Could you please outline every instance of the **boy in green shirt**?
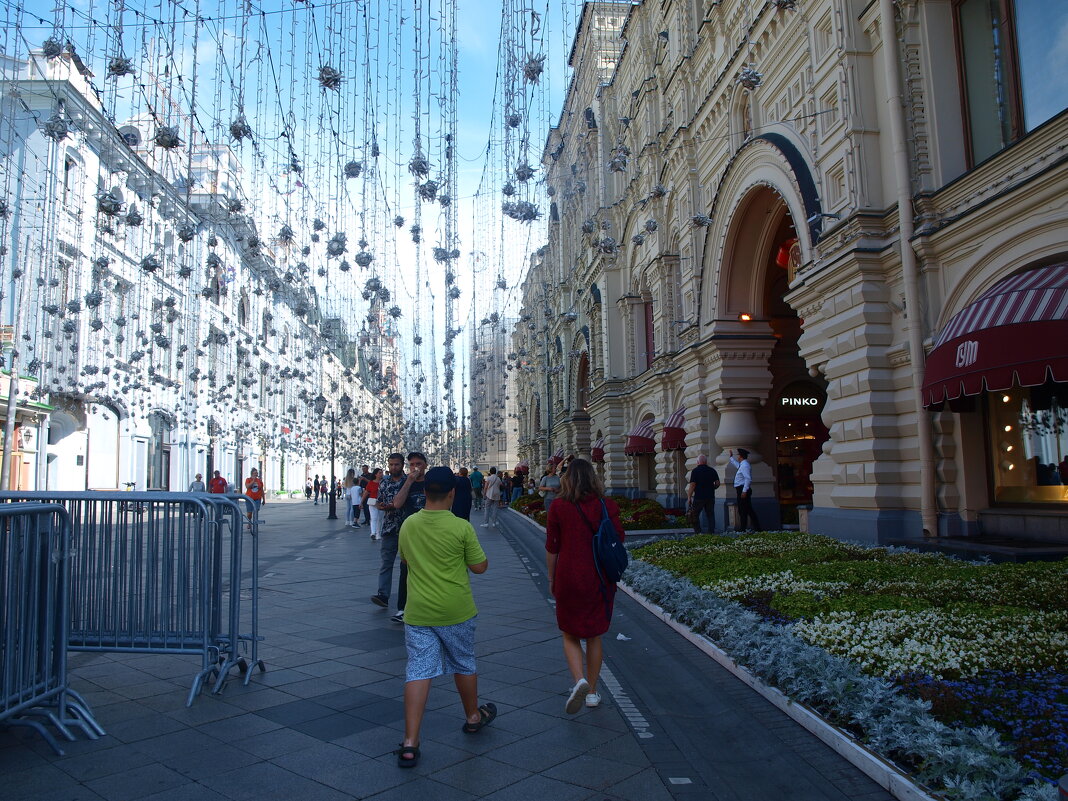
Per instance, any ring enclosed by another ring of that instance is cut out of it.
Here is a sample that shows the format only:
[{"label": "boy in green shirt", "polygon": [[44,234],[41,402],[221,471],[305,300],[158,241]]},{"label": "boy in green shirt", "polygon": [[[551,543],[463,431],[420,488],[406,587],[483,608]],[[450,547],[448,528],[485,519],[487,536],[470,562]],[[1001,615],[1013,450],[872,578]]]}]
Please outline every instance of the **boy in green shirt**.
[{"label": "boy in green shirt", "polygon": [[486,572],[489,563],[470,523],[452,514],[451,509],[455,494],[456,478],[449,467],[433,467],[424,477],[426,503],[424,508],[404,521],[399,533],[399,552],[408,569],[408,595],[405,610],[405,643],[408,657],[404,695],[405,711],[405,735],[403,745],[397,752],[399,767],[414,767],[420,758],[419,734],[432,679],[446,673],[452,673],[467,717],[462,732],[475,734],[496,717],[497,709],[493,703],[478,704],[474,643],[475,622],[477,614],[467,572],[479,574]]}]

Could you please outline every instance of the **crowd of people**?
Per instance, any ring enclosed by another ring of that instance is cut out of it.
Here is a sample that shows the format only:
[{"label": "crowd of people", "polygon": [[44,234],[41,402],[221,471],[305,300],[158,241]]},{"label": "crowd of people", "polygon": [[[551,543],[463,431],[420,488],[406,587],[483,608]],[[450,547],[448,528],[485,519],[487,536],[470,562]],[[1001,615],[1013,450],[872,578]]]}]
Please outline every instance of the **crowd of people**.
[{"label": "crowd of people", "polygon": [[569,715],[601,703],[598,684],[603,654],[601,640],[611,621],[616,586],[599,580],[591,541],[605,513],[622,543],[624,535],[617,505],[608,497],[590,461],[570,459],[566,470],[559,473],[554,462],[536,482],[523,467],[503,474],[494,466],[486,470],[429,466],[424,453],[389,453],[384,470],[363,465],[359,474],[353,467],[334,487],[326,477],[315,476],[306,486],[306,496],[316,504],[333,492],[346,501],[346,524],[356,529],[367,525],[380,550],[380,563],[372,605],[388,610],[395,603],[391,621],[404,625],[407,660],[404,691],[405,715],[404,741],[396,753],[399,768],[413,768],[420,760],[420,730],[433,678],[452,674],[464,711],[463,734],[474,735],[496,718],[498,708],[491,702],[479,702],[474,636],[478,612],[471,589],[470,575],[486,573],[489,563],[470,519],[473,511],[482,511],[482,528],[498,527],[500,509],[527,492],[541,493],[547,510],[546,565],[565,657],[573,681],[564,708]]}]

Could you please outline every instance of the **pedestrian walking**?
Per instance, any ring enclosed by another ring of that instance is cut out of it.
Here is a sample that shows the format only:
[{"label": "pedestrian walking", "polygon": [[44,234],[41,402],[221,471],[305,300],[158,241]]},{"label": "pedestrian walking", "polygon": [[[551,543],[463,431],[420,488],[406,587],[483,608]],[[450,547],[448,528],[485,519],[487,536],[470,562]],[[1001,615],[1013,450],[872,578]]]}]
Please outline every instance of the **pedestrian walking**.
[{"label": "pedestrian walking", "polygon": [[380,467],[371,472],[371,478],[367,483],[365,490],[365,502],[370,513],[370,537],[372,541],[380,539],[383,513],[377,506],[380,483],[383,471]]},{"label": "pedestrian walking", "polygon": [[[551,594],[555,597],[557,622],[563,636],[563,649],[574,684],[565,705],[565,713],[574,714],[584,705],[594,707],[599,705],[598,681],[603,659],[602,635],[610,628],[616,585],[602,583],[594,561],[592,541],[602,518],[602,500],[620,540],[625,538],[617,504],[604,496],[604,488],[590,462],[577,458],[571,464],[561,483],[559,496],[548,513],[546,533],[546,562]],[[583,638],[587,642],[584,656],[582,645]]]},{"label": "pedestrian walking", "polygon": [[350,492],[351,488],[357,483],[355,468],[349,468],[347,471],[343,481],[343,491],[346,501],[346,525],[351,527],[353,520],[353,510],[351,505]]},{"label": "pedestrian walking", "polygon": [[318,474],[316,474],[313,479],[314,501],[313,505],[318,505],[320,493],[321,493],[321,486]]},{"label": "pedestrian walking", "polygon": [[[259,475],[258,469],[252,468],[250,472],[250,476],[244,481],[244,494],[252,500],[254,509],[257,513],[263,504],[265,496],[264,485]],[[247,518],[251,522],[253,514],[253,508],[247,512]]]},{"label": "pedestrian walking", "polygon": [[517,469],[512,476],[510,484],[510,490],[511,492],[509,502],[513,503],[519,499],[523,493],[524,483],[524,474]]},{"label": "pedestrian walking", "polygon": [[306,499],[311,499],[313,493],[312,484],[310,480],[306,479],[305,487],[305,491]]},{"label": "pedestrian walking", "polygon": [[496,718],[497,710],[493,703],[479,704],[475,652],[476,608],[471,590],[469,573],[482,574],[488,569],[488,561],[470,523],[450,513],[457,489],[456,478],[448,467],[434,467],[425,474],[425,507],[405,520],[400,528],[399,549],[403,564],[408,565],[409,597],[406,608],[405,639],[407,662],[404,692],[405,728],[403,744],[396,752],[399,768],[415,768],[420,758],[420,730],[433,679],[451,672],[464,710],[465,720],[461,731],[474,735]]},{"label": "pedestrian walking", "polygon": [[[748,458],[750,452],[743,448],[738,448],[738,458],[734,458],[734,450],[729,451],[730,462],[737,470],[734,479],[734,486],[736,493],[738,513],[738,530],[752,531],[760,529],[760,524],[755,511],[752,507],[752,483],[751,466]],[[752,528],[748,527],[750,517],[752,521]]]},{"label": "pedestrian walking", "polygon": [[346,492],[347,519],[350,521],[349,525],[354,528],[360,528],[359,520],[362,504],[364,492],[364,488],[356,477],[353,469],[353,480]]},{"label": "pedestrian walking", "polygon": [[215,494],[225,494],[229,486],[227,480],[222,476],[220,471],[216,469],[212,478],[209,483],[209,492]]},{"label": "pedestrian walking", "polygon": [[456,477],[456,488],[452,511],[454,515],[465,520],[469,520],[472,506],[472,493],[467,468],[461,467],[458,471]]},{"label": "pedestrian walking", "polygon": [[497,526],[497,518],[499,513],[502,488],[502,481],[495,467],[491,467],[484,483],[484,495],[487,502],[485,509],[485,519],[481,527]]},{"label": "pedestrian walking", "polygon": [[[390,454],[387,461],[389,472],[380,483],[377,506],[384,514],[381,535],[381,565],[379,575],[378,592],[370,599],[375,605],[388,608],[394,566],[398,550],[398,537],[401,526],[406,518],[423,508],[425,501],[423,477],[427,467],[426,457],[420,452],[408,453],[409,474],[404,476],[404,457],[399,453]],[[389,620],[403,624],[407,597],[407,565],[402,561],[399,574],[397,598],[397,611]]]},{"label": "pedestrian walking", "polygon": [[687,490],[687,509],[691,524],[695,535],[701,533],[701,517],[702,511],[708,519],[709,533],[715,533],[715,491],[720,487],[720,479],[717,471],[707,464],[707,458],[706,454],[699,454],[697,465],[691,472]]},{"label": "pedestrian walking", "polygon": [[543,498],[545,511],[548,512],[554,499],[556,498],[561,486],[561,479],[557,474],[557,463],[551,460],[546,467],[546,472],[542,477],[539,483],[539,492]]},{"label": "pedestrian walking", "polygon": [[197,473],[194,480],[189,484],[188,492],[206,492],[206,486],[203,480],[201,473]]},{"label": "pedestrian walking", "polygon": [[483,499],[484,476],[475,465],[469,476],[472,488],[472,492],[474,507],[477,511],[483,509]]}]

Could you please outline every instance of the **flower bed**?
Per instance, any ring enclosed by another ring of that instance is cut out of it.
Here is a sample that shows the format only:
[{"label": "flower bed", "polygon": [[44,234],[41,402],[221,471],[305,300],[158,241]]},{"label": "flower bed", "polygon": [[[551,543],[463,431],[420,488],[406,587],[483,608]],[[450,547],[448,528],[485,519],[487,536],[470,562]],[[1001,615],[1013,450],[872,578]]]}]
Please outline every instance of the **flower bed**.
[{"label": "flower bed", "polygon": [[1068,770],[1068,685],[1062,671],[1068,660],[1068,562],[991,565],[966,563],[943,556],[861,546],[809,534],[774,532],[734,538],[702,536],[656,543],[634,550],[639,560],[626,576],[629,584],[699,632],[705,633],[769,684],[810,705],[951,798],[1054,798],[1049,784],[1027,784],[1036,775],[1049,782]]},{"label": "flower bed", "polygon": [[[663,506],[656,501],[648,499],[633,499],[620,496],[611,496],[619,508],[621,520],[626,531],[657,530],[678,526],[676,518],[670,518]],[[536,494],[522,496],[511,504],[512,508],[532,518],[542,527],[546,524],[543,498]]]}]

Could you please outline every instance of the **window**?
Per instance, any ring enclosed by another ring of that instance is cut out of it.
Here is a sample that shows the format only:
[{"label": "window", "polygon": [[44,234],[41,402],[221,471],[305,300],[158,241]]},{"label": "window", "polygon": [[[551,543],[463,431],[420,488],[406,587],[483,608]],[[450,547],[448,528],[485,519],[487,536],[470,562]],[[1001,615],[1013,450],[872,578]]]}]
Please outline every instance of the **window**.
[{"label": "window", "polygon": [[986,159],[1065,109],[1068,96],[1068,4],[1044,2],[1040,0],[959,0],[956,11],[958,50],[963,80],[963,96],[970,161],[974,164]]},{"label": "window", "polygon": [[989,460],[995,502],[1012,504],[1029,503],[1068,505],[1068,385],[1051,382],[1041,387],[1027,388],[1014,387],[1009,391],[988,393],[987,398],[987,412]]}]

